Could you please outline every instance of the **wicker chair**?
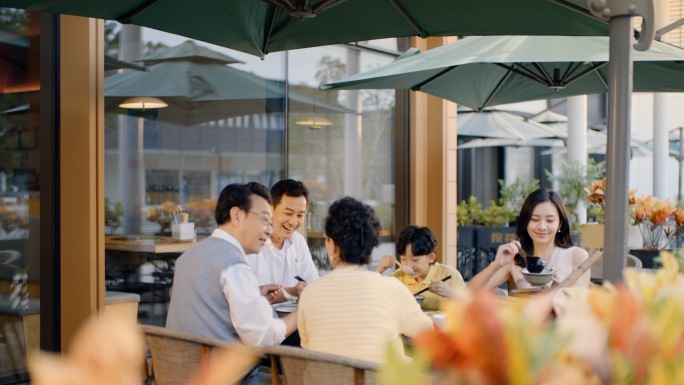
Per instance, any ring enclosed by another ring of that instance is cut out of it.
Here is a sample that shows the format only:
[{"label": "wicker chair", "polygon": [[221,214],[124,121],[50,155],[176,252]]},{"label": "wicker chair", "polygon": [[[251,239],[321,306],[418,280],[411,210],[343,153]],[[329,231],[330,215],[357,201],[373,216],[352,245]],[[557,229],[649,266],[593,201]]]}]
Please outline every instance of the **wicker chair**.
[{"label": "wicker chair", "polygon": [[376,374],[379,365],[368,361],[341,356],[288,346],[274,346],[265,348],[264,353],[271,357],[271,377],[272,385],[365,385],[380,384]]},{"label": "wicker chair", "polygon": [[[193,380],[197,381],[197,374],[201,366],[209,357],[214,348],[236,348],[237,344],[211,338],[185,333],[173,331],[166,328],[144,325],[142,329],[151,354],[151,365],[149,366],[147,383],[159,385],[182,385],[193,384]],[[241,373],[241,377],[247,373]],[[241,350],[245,347],[240,345]]]}]

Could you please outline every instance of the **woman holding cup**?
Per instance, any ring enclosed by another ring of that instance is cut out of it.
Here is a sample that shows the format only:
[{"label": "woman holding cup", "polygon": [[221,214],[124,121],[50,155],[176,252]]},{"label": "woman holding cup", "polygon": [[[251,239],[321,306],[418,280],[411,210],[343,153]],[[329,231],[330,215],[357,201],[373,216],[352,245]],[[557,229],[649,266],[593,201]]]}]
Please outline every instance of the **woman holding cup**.
[{"label": "woman holding cup", "polygon": [[[553,269],[555,276],[545,287],[550,287],[558,284],[566,278],[588,258],[588,253],[583,249],[572,245],[570,234],[570,226],[564,205],[558,194],[546,188],[540,188],[529,195],[523,203],[517,224],[517,235],[519,240],[502,245],[498,249],[495,259],[490,263],[488,267],[473,278],[468,285],[471,289],[493,289],[508,281],[510,290],[515,289],[532,288],[531,284],[526,281],[522,273],[522,267],[514,261],[516,254],[523,254],[540,257],[547,270]],[[587,271],[571,285],[575,287],[589,287],[591,273]]]}]

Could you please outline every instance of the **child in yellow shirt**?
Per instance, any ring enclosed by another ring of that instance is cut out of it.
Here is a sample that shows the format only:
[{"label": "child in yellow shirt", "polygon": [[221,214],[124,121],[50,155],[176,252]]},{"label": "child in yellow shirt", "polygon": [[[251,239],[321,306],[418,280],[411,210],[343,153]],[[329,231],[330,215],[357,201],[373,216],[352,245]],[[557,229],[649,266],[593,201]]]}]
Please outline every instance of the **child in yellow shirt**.
[{"label": "child in yellow shirt", "polygon": [[[400,259],[401,263],[413,269],[414,274],[406,274],[398,268],[392,275],[404,283],[412,293],[416,293],[428,287],[421,295],[426,297],[422,304],[423,310],[439,310],[445,298],[453,297],[457,290],[465,289],[465,283],[460,273],[454,268],[436,262],[436,256],[435,252],[438,242],[433,232],[428,227],[408,226],[400,234],[396,242],[396,254]],[[394,265],[394,256],[384,255],[377,270],[380,274]]]}]

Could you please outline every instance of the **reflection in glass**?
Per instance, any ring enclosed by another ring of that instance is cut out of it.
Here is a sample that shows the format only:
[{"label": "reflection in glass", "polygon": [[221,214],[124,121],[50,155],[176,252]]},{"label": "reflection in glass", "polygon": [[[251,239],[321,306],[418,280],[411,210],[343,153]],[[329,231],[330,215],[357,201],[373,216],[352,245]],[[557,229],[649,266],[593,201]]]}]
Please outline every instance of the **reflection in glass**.
[{"label": "reflection in glass", "polygon": [[39,67],[39,14],[0,7],[0,383],[23,381],[27,378],[25,359],[27,350],[38,348],[40,342],[38,333],[40,316],[39,285],[40,269],[39,242],[39,210],[40,188],[38,178],[40,172],[38,147],[40,74]]},{"label": "reflection in glass", "polygon": [[[390,62],[394,57],[362,50],[348,46],[331,46],[289,52],[289,84],[291,89],[309,93],[322,103],[342,106],[346,111],[319,113],[315,106],[313,110],[301,113],[295,112],[290,114],[292,124],[289,125],[289,177],[303,181],[310,188],[310,205],[307,217],[308,241],[314,259],[321,270],[330,270],[324,245],[323,232],[324,221],[329,206],[333,201],[348,195],[364,201],[375,209],[383,225],[383,247],[393,250],[392,239],[392,228],[394,220],[394,179],[392,163],[394,155],[394,91],[388,90],[317,91],[320,85]],[[330,120],[332,124],[318,127],[296,124],[311,114]],[[373,259],[377,264],[378,255]]]},{"label": "reflection in glass", "polygon": [[[183,243],[176,243],[177,249],[161,252],[143,248],[163,241],[145,238],[145,236],[170,237],[170,228],[181,212],[187,213],[200,238],[209,235],[215,227],[214,214],[217,196],[226,184],[256,181],[269,187],[285,176],[303,181],[312,192],[308,226],[312,250],[318,252],[319,267],[325,271],[327,262],[317,245],[323,218],[329,202],[345,195],[353,195],[374,206],[383,220],[385,239],[390,243],[394,201],[392,166],[394,97],[391,91],[322,93],[316,89],[321,84],[347,75],[352,67],[355,72],[390,61],[394,57],[344,46],[326,47],[267,55],[265,60],[204,43],[133,26],[106,23],[107,54],[124,62],[141,64],[145,69],[124,67],[107,73],[105,88],[106,135],[105,140],[105,194],[112,204],[119,202],[124,211],[115,233],[136,238],[128,244],[141,246],[135,251],[120,250],[110,239],[106,244],[106,272],[107,289],[141,294],[138,320],[143,323],[164,325],[175,260],[183,251]],[[137,96],[155,97],[169,104],[167,108],[150,110],[140,117],[118,107],[121,101]],[[137,135],[137,118],[143,119],[142,135]],[[136,148],[144,149],[140,160],[136,155]],[[312,124],[297,125],[307,118]]]}]

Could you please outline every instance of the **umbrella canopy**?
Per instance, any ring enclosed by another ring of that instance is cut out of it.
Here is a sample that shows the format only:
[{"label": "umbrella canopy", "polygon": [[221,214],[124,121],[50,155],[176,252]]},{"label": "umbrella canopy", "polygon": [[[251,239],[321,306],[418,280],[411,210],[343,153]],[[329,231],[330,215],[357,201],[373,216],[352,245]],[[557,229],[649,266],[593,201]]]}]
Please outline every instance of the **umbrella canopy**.
[{"label": "umbrella canopy", "polygon": [[[489,139],[475,139],[458,145],[459,150],[463,149],[501,146],[504,147],[551,147],[551,149],[541,153],[544,155],[555,153],[566,153],[567,151],[565,140],[554,138],[521,139],[507,138],[491,138]],[[606,150],[607,138],[605,133],[592,130],[587,130],[587,152],[590,154],[606,154]],[[631,143],[631,154],[635,157],[641,157],[652,156],[652,150],[649,144],[640,140],[632,138]]]},{"label": "umbrella canopy", "polygon": [[[479,36],[465,38],[457,42],[437,48],[322,86],[322,89],[400,88],[418,90],[453,101],[476,110],[495,105],[525,101],[607,92],[609,37],[545,36]],[[648,51],[634,51],[634,91],[649,92],[676,92],[684,90],[684,50],[656,40]]]},{"label": "umbrella canopy", "polygon": [[203,0],[190,3],[173,0],[150,1],[146,0],[0,0],[0,6],[106,19],[148,27],[196,39],[260,56],[273,52],[308,47],[392,37],[410,36],[497,35],[509,34],[524,35],[608,35],[608,26],[604,23],[545,0],[482,0],[475,2],[468,0],[371,0],[355,1],[333,0],[296,0],[290,1],[268,0]]},{"label": "umbrella canopy", "polygon": [[481,112],[473,112],[459,111],[458,116],[458,137],[465,137],[494,138],[521,140],[525,139],[566,137],[567,135],[562,131],[531,121],[526,121],[523,117],[503,111],[491,110],[486,110]]},{"label": "umbrella canopy", "polygon": [[109,56],[105,55],[104,60],[104,67],[105,71],[123,69],[132,69],[141,71],[145,71],[144,67],[131,63],[115,59]]},{"label": "umbrella canopy", "polygon": [[[190,41],[144,57],[142,61],[148,66],[146,72],[128,71],[105,78],[105,103],[108,108],[116,110],[119,104],[128,98],[144,96],[160,98],[171,107],[159,110],[157,120],[188,126],[229,117],[258,113],[279,112],[284,108],[283,103],[277,103],[287,97],[289,101],[288,108],[290,112],[310,112],[314,110],[320,113],[352,113],[355,112],[340,106],[325,102],[294,88],[290,88],[286,94],[286,87],[283,81],[263,78],[251,73],[245,72],[226,65],[238,61],[227,56],[200,46]],[[126,113],[125,109],[119,109],[119,113]]]},{"label": "umbrella canopy", "polygon": [[564,147],[565,145],[563,140],[559,139],[515,139],[497,138],[483,139],[475,139],[458,145],[458,150],[488,147],[496,147],[500,146],[505,147]]}]

